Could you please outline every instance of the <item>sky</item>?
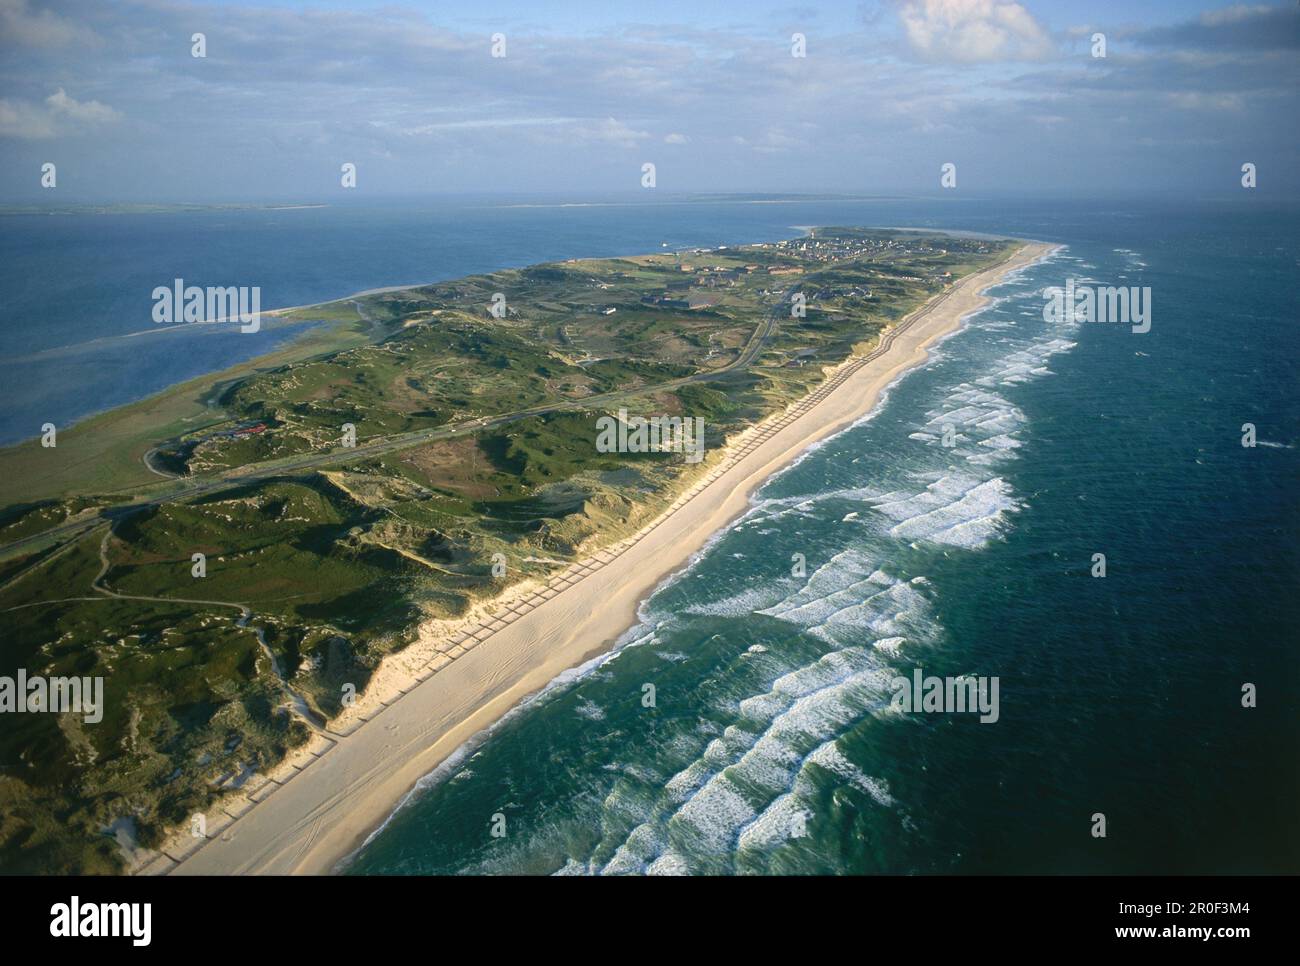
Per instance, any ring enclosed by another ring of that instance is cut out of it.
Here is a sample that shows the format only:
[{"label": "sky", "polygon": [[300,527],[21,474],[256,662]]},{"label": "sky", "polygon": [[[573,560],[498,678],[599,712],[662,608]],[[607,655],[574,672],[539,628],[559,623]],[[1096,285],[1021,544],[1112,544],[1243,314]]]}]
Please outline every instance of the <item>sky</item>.
[{"label": "sky", "polygon": [[[216,3],[181,0],[0,0],[0,202],[52,205],[76,201],[311,201],[451,194],[587,197],[643,191],[644,164],[653,164],[657,193],[836,193],[930,196],[940,193],[943,164],[955,165],[956,190],[972,196],[1226,196],[1240,189],[1242,164],[1254,164],[1260,193],[1300,198],[1300,3],[1094,2],[1075,0],[888,0],[816,4],[752,0],[561,0],[442,2],[286,0]],[[355,165],[356,188],[342,188],[342,165]],[[44,164],[55,164],[56,188],[41,187]],[[194,57],[194,34],[204,34],[206,56]]]}]

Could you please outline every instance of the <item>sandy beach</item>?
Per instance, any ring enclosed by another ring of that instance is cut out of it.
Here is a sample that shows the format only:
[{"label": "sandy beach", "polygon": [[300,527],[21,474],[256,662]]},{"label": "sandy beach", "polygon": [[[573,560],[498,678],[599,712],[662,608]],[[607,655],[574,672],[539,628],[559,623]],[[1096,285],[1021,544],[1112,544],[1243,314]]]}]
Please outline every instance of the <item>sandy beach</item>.
[{"label": "sandy beach", "polygon": [[1055,246],[1030,241],[999,266],[966,278],[926,304],[889,332],[871,355],[847,360],[815,392],[736,437],[690,490],[640,533],[568,568],[544,585],[519,586],[490,613],[476,613],[448,638],[448,628],[429,629],[416,644],[387,661],[364,699],[270,775],[255,777],[207,817],[202,837],[182,829],[136,869],[148,874],[318,874],[331,872],[375,830],[419,781],[468,741],[566,670],[608,650],[636,620],[637,607],[667,575],[682,567],[718,531],[746,512],[755,489],[814,443],[840,431],[871,411],[885,388],[903,372],[925,361],[929,345],[960,327],[961,320],[989,301],[981,292],[1008,274],[1046,256]]}]

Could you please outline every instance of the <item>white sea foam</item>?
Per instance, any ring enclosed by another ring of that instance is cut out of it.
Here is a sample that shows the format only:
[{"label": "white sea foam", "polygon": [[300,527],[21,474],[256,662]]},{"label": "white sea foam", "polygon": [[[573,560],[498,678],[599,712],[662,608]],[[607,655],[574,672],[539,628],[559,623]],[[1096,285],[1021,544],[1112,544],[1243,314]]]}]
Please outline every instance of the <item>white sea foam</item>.
[{"label": "white sea foam", "polygon": [[[869,711],[873,705],[882,703],[892,672],[874,666],[869,653],[861,648],[827,654],[813,664],[789,673],[776,681],[770,694],[785,698],[788,704],[734,763],[718,771],[682,804],[671,821],[704,849],[717,853],[731,847],[743,827],[757,815],[754,793],[761,793],[767,802],[791,788],[809,750],[835,737]],[[747,713],[767,715],[780,705],[774,700],[747,701]]]},{"label": "white sea foam", "polygon": [[704,616],[740,617],[750,614],[772,605],[785,595],[780,582],[774,583],[769,582],[748,588],[734,595],[715,601],[693,605],[685,610],[685,613]]},{"label": "white sea foam", "polygon": [[876,641],[874,645],[876,649],[892,657],[896,657],[902,645],[906,643],[906,638],[902,637],[889,637]]},{"label": "white sea foam", "polygon": [[580,716],[589,720],[598,721],[604,719],[606,714],[603,708],[588,699],[580,699],[575,708],[575,712]]},{"label": "white sea foam", "polygon": [[[672,852],[652,858],[669,838],[665,829],[675,829],[672,838],[689,844],[688,853],[724,854],[734,847],[746,829],[753,829],[748,841],[777,832],[779,808],[772,812],[772,803],[793,791],[811,755],[883,702],[892,673],[874,655],[872,649],[858,647],[833,651],[777,677],[768,691],[742,700],[738,709],[746,726],[732,725],[704,748],[695,761],[678,771],[662,786],[668,802],[678,805],[665,820],[641,822],[614,853],[604,870],[611,873],[681,871],[686,859]],[[844,774],[861,787],[870,787],[865,776]],[[908,584],[893,583],[890,588],[916,593]],[[625,814],[625,801],[606,803]],[[762,815],[768,815],[759,826],[751,824]],[[821,761],[828,753],[823,751],[812,761]]]},{"label": "white sea foam", "polygon": [[895,802],[888,789],[888,784],[884,780],[867,775],[845,757],[834,741],[827,741],[809,756],[809,761],[841,777],[869,795],[879,804],[886,807],[892,807]]},{"label": "white sea foam", "polygon": [[716,774],[678,810],[674,818],[677,823],[686,827],[695,849],[718,855],[730,849],[740,829],[757,815],[753,806],[725,774]]},{"label": "white sea foam", "polygon": [[769,850],[791,839],[807,837],[807,824],[812,815],[797,793],[791,792],[778,797],[742,831],[738,838],[738,846],[740,850],[758,849]]},{"label": "white sea foam", "polygon": [[929,489],[912,500],[877,508],[897,519],[902,508],[909,513],[888,531],[899,539],[924,540],[974,549],[982,546],[997,535],[1006,514],[1017,509],[1009,484],[997,477],[974,485],[957,499],[925,510],[927,505],[937,501],[927,498],[935,496]]},{"label": "white sea foam", "polygon": [[657,859],[647,867],[646,873],[650,875],[662,875],[682,876],[690,874],[690,867],[685,857],[675,852],[669,852]]},{"label": "white sea foam", "polygon": [[833,739],[822,743],[802,759],[789,791],[775,797],[762,812],[740,831],[737,837],[738,851],[755,850],[768,851],[786,842],[808,836],[808,822],[813,818],[810,801],[817,788],[808,776],[807,765],[815,765],[865,792],[882,807],[893,807],[895,803],[885,780],[869,776],[846,758]]},{"label": "white sea foam", "polygon": [[[685,613],[729,617],[756,612],[794,624],[835,645],[836,649],[798,668],[778,663],[789,658],[755,644],[746,654],[765,655],[755,671],[774,673],[765,691],[725,702],[740,720],[723,729],[716,713],[700,720],[691,733],[662,741],[673,763],[688,762],[663,782],[650,771],[636,776],[641,785],[622,778],[605,800],[612,830],[631,829],[600,870],[606,873],[680,874],[691,870],[688,855],[769,848],[802,835],[811,816],[809,767],[815,766],[862,791],[884,807],[895,803],[886,783],[852,764],[835,743],[849,727],[888,704],[885,695],[900,648],[936,638],[927,593],[920,585],[898,581],[881,570],[877,558],[892,559],[891,548],[843,550],[817,568],[801,587],[785,580],[694,605]],[[787,532],[772,521],[817,517],[856,524],[838,531],[872,541],[885,537],[976,548],[998,537],[1018,503],[995,467],[998,460],[1015,459],[1026,415],[995,390],[1052,374],[1045,361],[1075,345],[1060,328],[1043,329],[1046,338],[1027,346],[1006,336],[1042,324],[1036,286],[1004,296],[1000,316],[983,315],[982,327],[1001,330],[982,344],[996,356],[983,378],[952,387],[912,435],[926,472],[917,473],[915,457],[893,473],[873,473],[873,487],[828,487],[825,492],[755,500],[737,529],[758,527],[760,537]],[[653,623],[643,608],[643,624],[623,637],[619,646],[659,641],[667,616]],[[726,534],[718,534],[660,589],[691,572]],[[938,445],[945,423],[959,426],[962,441],[955,451]],[[864,509],[833,507],[831,516],[823,505],[830,501],[858,502]],[[557,875],[595,870],[570,860]],[[577,712],[595,717],[600,707],[584,700]],[[700,732],[716,736],[700,749]]]},{"label": "white sea foam", "polygon": [[666,841],[662,828],[650,823],[644,823],[635,827],[601,870],[602,875],[632,874],[644,872],[647,866],[664,848]]},{"label": "white sea foam", "polygon": [[636,794],[636,784],[625,781],[616,782],[602,802],[604,815],[617,820],[620,825],[632,822],[644,822],[650,818],[652,803],[644,794]]},{"label": "white sea foam", "polygon": [[693,762],[673,776],[665,783],[664,790],[671,798],[680,801],[684,801],[707,780],[711,773],[711,769],[708,763],[701,759]]}]

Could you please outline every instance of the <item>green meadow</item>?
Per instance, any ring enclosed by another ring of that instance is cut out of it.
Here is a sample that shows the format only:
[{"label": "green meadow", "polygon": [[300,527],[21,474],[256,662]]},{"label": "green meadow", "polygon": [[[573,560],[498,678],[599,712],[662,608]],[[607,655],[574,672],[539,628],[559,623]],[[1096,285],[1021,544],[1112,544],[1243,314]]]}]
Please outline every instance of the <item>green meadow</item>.
[{"label": "green meadow", "polygon": [[[0,451],[0,611],[5,615],[0,674],[103,676],[106,702],[103,721],[90,725],[74,714],[12,714],[0,736],[0,872],[111,873],[123,868],[114,830],[148,847],[255,772],[265,771],[341,710],[346,685],[362,692],[384,658],[411,643],[422,620],[456,617],[515,581],[545,574],[638,530],[701,471],[677,453],[600,453],[595,421],[611,412],[703,417],[710,461],[728,438],[816,387],[829,367],[873,346],[883,331],[956,279],[1004,257],[1010,243],[845,227],[778,244],[533,266],[285,312],[278,321],[319,323],[279,352],[99,416],[61,433],[56,450],[29,444]],[[505,578],[492,574],[495,554],[508,561]],[[797,293],[807,310],[790,314]]]}]

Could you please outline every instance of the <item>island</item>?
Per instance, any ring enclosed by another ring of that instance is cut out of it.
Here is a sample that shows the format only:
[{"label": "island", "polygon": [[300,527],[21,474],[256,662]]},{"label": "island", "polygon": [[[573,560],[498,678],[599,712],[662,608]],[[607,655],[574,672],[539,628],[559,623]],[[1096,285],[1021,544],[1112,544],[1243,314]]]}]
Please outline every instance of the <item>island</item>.
[{"label": "island", "polygon": [[[102,719],[54,713],[11,715],[0,738],[0,871],[50,873],[328,871],[359,844],[424,773],[560,672],[609,647],[653,586],[745,508],[750,492],[809,445],[866,414],[887,384],[979,305],[983,288],[1048,251],[1045,244],[937,232],[825,227],[780,242],[537,265],[406,289],[384,290],[275,313],[277,324],[303,324],[305,335],[270,354],[62,429],[53,448],[37,440],[0,450],[0,603],[6,622],[3,675],[103,678]],[[699,453],[661,441],[650,447],[597,445],[610,420],[688,420],[700,428]]]}]

